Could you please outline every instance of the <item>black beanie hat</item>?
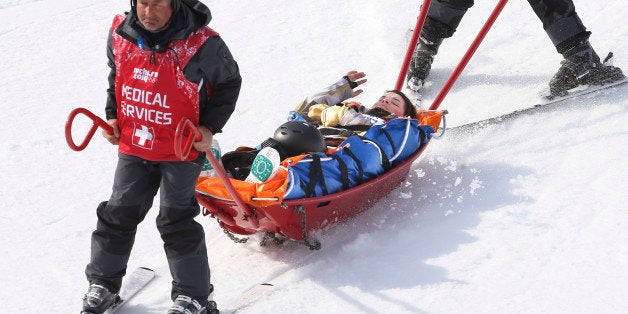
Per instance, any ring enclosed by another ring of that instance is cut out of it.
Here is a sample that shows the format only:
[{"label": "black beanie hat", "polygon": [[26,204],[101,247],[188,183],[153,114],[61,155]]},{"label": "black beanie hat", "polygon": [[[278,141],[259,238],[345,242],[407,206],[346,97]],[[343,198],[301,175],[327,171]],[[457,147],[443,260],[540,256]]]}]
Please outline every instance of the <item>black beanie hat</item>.
[{"label": "black beanie hat", "polygon": [[[176,13],[179,9],[181,5],[181,0],[170,0],[171,5],[173,13]],[[131,6],[132,11],[136,13],[137,0],[130,0]]]}]

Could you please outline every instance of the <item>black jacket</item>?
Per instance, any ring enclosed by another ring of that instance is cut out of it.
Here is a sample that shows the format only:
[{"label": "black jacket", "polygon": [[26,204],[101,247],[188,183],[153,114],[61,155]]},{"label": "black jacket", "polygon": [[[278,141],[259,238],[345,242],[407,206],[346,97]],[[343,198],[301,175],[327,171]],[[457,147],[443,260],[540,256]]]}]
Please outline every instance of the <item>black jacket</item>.
[{"label": "black jacket", "polygon": [[[237,64],[223,40],[217,35],[207,39],[183,70],[184,76],[190,81],[198,84],[202,78],[203,84],[209,85],[213,91],[212,96],[208,97],[206,88],[200,88],[200,124],[211,130],[214,134],[220,132],[233,112],[235,108],[241,85],[241,78]],[[170,25],[167,29],[156,34],[149,33],[139,24],[135,12],[128,12],[125,20],[114,32],[137,45],[139,37],[143,39],[145,49],[155,52],[163,51],[171,41],[185,39],[193,32],[207,25],[211,19],[211,12],[205,5],[196,0],[182,0],[180,9],[172,15]],[[107,102],[105,110],[107,119],[117,119],[117,104],[115,94],[115,77],[116,71],[114,59],[112,35],[108,35],[107,49],[108,65],[111,69],[108,79],[109,83]]]}]

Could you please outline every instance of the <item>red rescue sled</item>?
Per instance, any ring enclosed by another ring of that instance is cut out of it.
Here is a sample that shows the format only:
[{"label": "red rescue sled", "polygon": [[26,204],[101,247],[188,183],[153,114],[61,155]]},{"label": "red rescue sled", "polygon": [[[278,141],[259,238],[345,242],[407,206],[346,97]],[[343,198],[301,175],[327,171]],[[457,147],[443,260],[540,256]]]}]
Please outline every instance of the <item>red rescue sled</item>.
[{"label": "red rescue sled", "polygon": [[353,188],[325,196],[290,200],[285,200],[280,204],[265,206],[252,206],[245,203],[241,208],[235,200],[220,199],[197,191],[197,200],[204,208],[204,214],[217,218],[221,227],[234,234],[247,235],[262,232],[273,235],[279,235],[297,241],[302,241],[312,249],[317,249],[321,246],[318,241],[311,239],[308,235],[311,231],[320,229],[330,224],[346,221],[372,206],[375,202],[388,194],[406,179],[413,161],[420,156],[427,145],[425,144],[408,159],[380,176]]},{"label": "red rescue sled", "polygon": [[[266,206],[255,206],[244,203],[231,185],[224,171],[211,152],[207,154],[212,165],[217,171],[223,183],[231,195],[233,199],[223,199],[197,192],[197,200],[204,208],[204,215],[210,215],[218,219],[220,225],[228,232],[241,235],[249,235],[257,233],[265,233],[271,236],[280,235],[296,241],[302,241],[312,249],[320,249],[320,242],[307,236],[313,231],[320,229],[328,225],[344,221],[359,214],[369,208],[377,201],[388,194],[405,180],[412,164],[425,150],[428,144],[424,144],[411,157],[380,176],[355,187],[329,195],[319,197],[285,200],[281,204]],[[436,110],[451,87],[458,77],[508,0],[500,0],[489,18],[429,109]],[[411,41],[407,50],[404,64],[399,75],[395,89],[399,90],[404,82],[408,64],[419,36],[419,32],[425,19],[431,0],[425,0]]]}]

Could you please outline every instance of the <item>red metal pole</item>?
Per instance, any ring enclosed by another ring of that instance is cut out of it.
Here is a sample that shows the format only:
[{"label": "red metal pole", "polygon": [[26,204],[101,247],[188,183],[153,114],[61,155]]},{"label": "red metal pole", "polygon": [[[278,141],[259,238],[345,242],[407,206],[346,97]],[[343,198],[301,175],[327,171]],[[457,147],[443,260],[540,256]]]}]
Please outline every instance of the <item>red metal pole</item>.
[{"label": "red metal pole", "polygon": [[[175,155],[182,160],[185,160],[188,156],[192,148],[192,141],[199,141],[202,139],[202,135],[196,126],[188,119],[184,118],[177,126],[175,136],[175,142],[174,147]],[[258,220],[253,216],[250,208],[242,199],[240,195],[230,181],[224,169],[213,154],[209,148],[206,153],[208,159],[223,184],[242,213],[246,216],[253,227],[257,228],[259,224]],[[185,130],[192,134],[184,144],[183,140]]]},{"label": "red metal pole", "polygon": [[419,16],[416,23],[410,43],[407,49],[403,64],[400,72],[395,86],[395,90],[400,91],[404,81],[405,81],[406,75],[412,55],[416,46],[420,33],[427,15],[431,0],[424,0],[423,4],[422,4]]},{"label": "red metal pole", "polygon": [[208,159],[210,163],[218,175],[218,176],[225,187],[242,213],[247,217],[249,223],[255,228],[259,228],[259,222],[257,218],[253,217],[250,207],[243,201],[240,195],[232,184],[227,175],[223,167],[218,161],[210,149],[206,153]]},{"label": "red metal pole", "polygon": [[453,85],[477,49],[487,33],[504,7],[508,0],[500,0],[485,24],[465,54],[462,59],[441,90],[429,108],[431,110],[436,110],[440,105],[442,101]]}]

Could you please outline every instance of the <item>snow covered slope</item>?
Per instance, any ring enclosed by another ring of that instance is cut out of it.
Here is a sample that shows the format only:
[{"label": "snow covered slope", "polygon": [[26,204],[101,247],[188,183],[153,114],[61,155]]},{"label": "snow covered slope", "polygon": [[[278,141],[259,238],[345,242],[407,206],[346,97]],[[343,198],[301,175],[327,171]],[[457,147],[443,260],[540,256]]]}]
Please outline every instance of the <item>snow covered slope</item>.
[{"label": "snow covered slope", "polygon": [[[216,301],[224,307],[253,284],[269,281],[280,287],[240,313],[392,313],[622,313],[628,309],[628,218],[627,209],[628,89],[622,86],[569,102],[543,112],[472,130],[452,132],[442,140],[432,142],[421,159],[415,162],[407,182],[360,217],[318,233],[323,249],[313,253],[297,243],[259,248],[257,241],[237,245],[227,238],[212,218],[198,217],[205,226]],[[105,50],[107,32],[113,15],[128,10],[128,1],[66,0],[0,0],[0,118],[2,122],[0,212],[2,312],[77,313],[87,285],[82,271],[89,259],[89,237],[96,224],[95,206],[110,195],[117,149],[98,136],[80,154],[67,148],[63,133],[66,116],[76,107],[85,107],[104,117],[107,68]],[[217,136],[223,150],[260,143],[285,119],[285,113],[306,96],[354,69],[365,71],[369,80],[358,100],[369,106],[384,90],[394,87],[405,49],[402,45],[405,30],[415,24],[419,1],[335,1],[212,1],[205,1],[215,17],[210,25],[222,35],[239,63],[244,81],[238,107],[223,133]],[[537,95],[558,68],[560,59],[526,1],[510,1],[441,107],[449,110],[449,124],[459,125],[516,110],[537,102]],[[154,225],[155,207],[140,227],[129,267],[146,266],[158,271],[155,280],[120,313],[163,313],[169,307],[170,277],[158,232]],[[625,25],[625,0],[593,1],[575,0],[579,15],[593,34],[590,40],[600,55],[615,51],[617,65],[628,71],[628,31]],[[443,43],[433,67],[432,84],[425,98],[429,105],[494,5],[492,1],[477,1],[460,25],[458,34]]]}]

